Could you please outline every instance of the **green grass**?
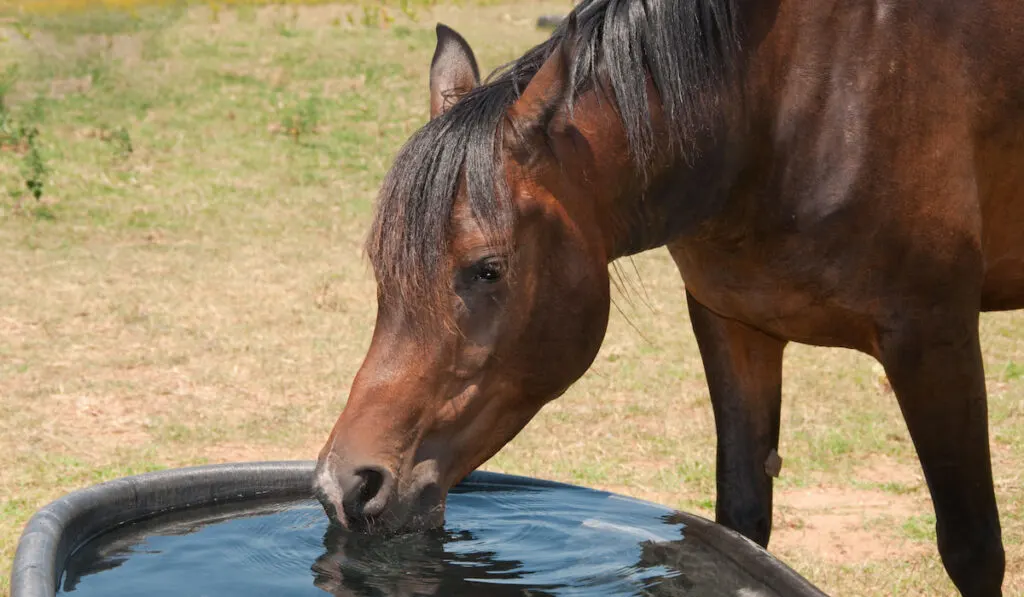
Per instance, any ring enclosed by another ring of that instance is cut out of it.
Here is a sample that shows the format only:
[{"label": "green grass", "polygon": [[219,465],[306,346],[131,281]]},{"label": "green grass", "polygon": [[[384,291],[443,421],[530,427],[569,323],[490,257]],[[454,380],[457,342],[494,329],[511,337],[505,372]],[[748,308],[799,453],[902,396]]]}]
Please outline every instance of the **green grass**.
[{"label": "green grass", "polygon": [[[464,31],[487,68],[506,62],[546,36],[531,25],[537,15],[565,11],[562,0],[483,7],[416,7],[417,20],[393,10],[394,21],[373,21],[354,6],[223,8],[215,15],[206,7],[143,12],[137,22],[98,14],[85,19],[43,15],[23,23],[28,39],[13,26],[0,26],[0,73],[17,72],[4,96],[10,119],[37,125],[42,188],[39,200],[26,193],[26,150],[0,152],[0,595],[8,588],[7,568],[21,527],[38,507],[68,491],[134,472],[209,462],[315,457],[333,424],[369,343],[374,319],[374,284],[361,250],[377,188],[396,150],[427,117],[427,70],[438,19]],[[871,359],[848,351],[793,346],[787,350],[773,552],[828,592],[841,595],[953,594],[934,548],[933,513],[899,409]],[[687,318],[681,281],[665,251],[645,253],[621,268],[632,293],[617,294],[607,339],[590,373],[552,405],[484,468],[592,485],[712,516],[716,438],[703,372]],[[1024,456],[1024,315],[1005,313],[983,316],[982,331],[989,385],[993,458],[1008,558],[1006,595],[1024,594],[1024,498],[1020,489]],[[840,558],[841,544],[807,542],[822,535],[838,503],[849,516],[840,532],[867,545],[855,561]]]},{"label": "green grass", "polygon": [[902,533],[911,540],[932,543],[936,542],[935,517],[933,514],[922,514],[924,515],[910,517],[904,520],[901,526]]}]

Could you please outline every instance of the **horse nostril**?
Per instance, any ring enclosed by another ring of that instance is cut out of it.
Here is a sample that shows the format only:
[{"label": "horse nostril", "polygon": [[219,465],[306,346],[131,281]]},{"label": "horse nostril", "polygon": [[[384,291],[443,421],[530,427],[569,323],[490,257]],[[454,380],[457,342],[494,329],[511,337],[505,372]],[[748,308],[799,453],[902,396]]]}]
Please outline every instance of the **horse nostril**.
[{"label": "horse nostril", "polygon": [[345,514],[351,518],[364,518],[378,516],[385,508],[389,499],[393,482],[393,476],[386,468],[378,466],[364,466],[355,470],[344,484],[343,503]]},{"label": "horse nostril", "polygon": [[360,503],[366,504],[375,498],[378,494],[384,483],[384,475],[378,470],[371,468],[365,468],[355,473],[363,478],[362,485],[360,492]]}]

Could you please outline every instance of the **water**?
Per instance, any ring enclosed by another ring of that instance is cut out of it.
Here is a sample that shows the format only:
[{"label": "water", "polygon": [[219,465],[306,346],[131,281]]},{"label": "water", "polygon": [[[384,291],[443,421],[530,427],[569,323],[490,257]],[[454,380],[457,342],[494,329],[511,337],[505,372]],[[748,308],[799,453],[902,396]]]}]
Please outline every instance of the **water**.
[{"label": "water", "polygon": [[526,486],[467,482],[451,490],[444,530],[386,538],[353,534],[329,524],[321,506],[314,501],[200,509],[166,515],[110,531],[78,550],[67,565],[58,593],[76,597],[132,595],[190,597],[272,596],[285,597],[364,596],[368,597],[601,595],[608,596],[632,595],[761,597],[775,596],[719,552],[686,535],[686,530],[672,511],[654,505],[582,488]]}]

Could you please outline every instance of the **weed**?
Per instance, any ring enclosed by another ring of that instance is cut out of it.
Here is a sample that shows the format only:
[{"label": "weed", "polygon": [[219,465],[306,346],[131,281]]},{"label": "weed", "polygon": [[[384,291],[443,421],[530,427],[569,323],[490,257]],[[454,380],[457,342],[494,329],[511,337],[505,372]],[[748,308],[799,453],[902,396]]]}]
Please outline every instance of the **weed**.
[{"label": "weed", "polygon": [[935,526],[936,520],[933,514],[924,514],[907,518],[901,526],[904,535],[911,540],[923,542],[934,542],[936,537],[935,532]]},{"label": "weed", "polygon": [[280,124],[280,131],[292,138],[294,142],[299,143],[301,139],[315,133],[320,120],[320,100],[318,96],[311,95],[286,111]]},{"label": "weed", "polygon": [[24,159],[22,171],[26,188],[37,201],[41,200],[43,194],[44,180],[48,170],[39,148],[38,140],[39,132],[35,126],[29,126],[20,129],[20,134],[27,148]]},{"label": "weed", "polygon": [[418,14],[415,9],[412,2],[408,0],[399,0],[399,10],[404,14],[411,20],[415,21],[418,20]]},{"label": "weed", "polygon": [[363,11],[362,24],[367,27],[372,27],[385,28],[389,26],[394,22],[395,18],[385,6],[381,5],[363,5]]},{"label": "weed", "polygon": [[[16,118],[7,105],[6,97],[16,80],[18,72],[16,66],[11,66],[0,78],[0,151],[8,151],[22,155],[20,171],[24,185],[9,190],[9,194],[18,202],[26,191],[39,203],[43,196],[44,190],[45,178],[49,171],[40,146],[38,125],[43,119],[42,99],[38,98],[27,106],[20,118]],[[49,207],[38,205],[32,211],[42,219],[53,219],[53,214]]]},{"label": "weed", "polygon": [[120,159],[127,159],[134,151],[131,135],[128,130],[123,126],[119,126],[111,130],[101,132],[101,138],[110,145],[116,157]]},{"label": "weed", "polygon": [[1016,380],[1024,377],[1024,365],[1012,361],[1008,361],[1004,369],[1003,374],[1004,378],[1008,381]]}]

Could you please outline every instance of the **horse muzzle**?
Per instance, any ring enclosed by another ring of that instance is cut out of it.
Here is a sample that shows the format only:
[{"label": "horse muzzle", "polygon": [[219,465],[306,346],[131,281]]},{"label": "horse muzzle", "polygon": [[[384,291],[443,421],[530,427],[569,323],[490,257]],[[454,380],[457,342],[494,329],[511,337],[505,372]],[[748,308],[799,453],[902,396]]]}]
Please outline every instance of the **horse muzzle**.
[{"label": "horse muzzle", "polygon": [[414,467],[408,483],[400,483],[399,477],[392,468],[381,463],[368,462],[355,464],[342,460],[330,453],[319,460],[314,475],[313,490],[331,521],[353,531],[374,534],[421,531],[442,526],[444,521],[444,497],[439,484],[430,472],[433,467]]}]

